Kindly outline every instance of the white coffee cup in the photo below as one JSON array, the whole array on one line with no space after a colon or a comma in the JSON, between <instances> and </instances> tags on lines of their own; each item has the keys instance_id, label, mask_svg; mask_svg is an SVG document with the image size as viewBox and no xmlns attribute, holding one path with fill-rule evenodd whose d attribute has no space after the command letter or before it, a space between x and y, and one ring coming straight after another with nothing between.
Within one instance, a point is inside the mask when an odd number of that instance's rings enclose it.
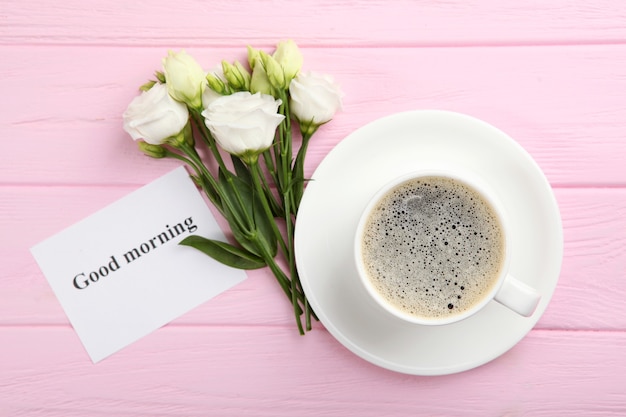
<instances>
[{"instance_id":1,"label":"white coffee cup","mask_svg":"<svg viewBox=\"0 0 626 417\"><path fill-rule=\"evenodd\" d=\"M540 294L533 288L512 276L509 271L509 266L512 252L510 230L505 211L497 196L482 179L470 171L447 167L436 167L418 170L394 179L386 184L377 192L373 196L362 213L356 231L354 243L354 256L360 282L375 303L387 312L404 321L422 325L443 325L453 323L467 318L479 312L488 304L495 300L521 316L529 317L533 314L541 298ZM432 246L422 245L420 251L439 254L435 255L428 255L428 262L435 262L436 267L428 266L424 253L414 254L408 253L397 258L392 263L388 260L382 260L379 266L376 262L369 262L370 267L366 266L364 255L370 249L364 249L364 235L365 229L373 214L375 209L388 194L407 182L427 179L432 182L434 177L439 179L423 190L433 190L426 193L432 197L416 196L407 197L406 204L412 204L411 201L417 201L416 205L425 204L427 200L431 201L428 215L418 210L412 215L414 219L424 219L422 223L430 225L428 230L433 230L434 221L439 218L432 213L448 203L440 203L445 200L442 196L435 204L439 191L434 191L434 185L438 181L444 181L437 184L451 184L447 195L452 195L450 189L472 190L479 195L486 207L491 209L484 213L491 213L488 224L495 224L499 231L493 236L498 236L499 261L492 272L483 292L469 304L470 297L466 297L469 305L464 307L463 311L452 311L455 305L452 300L447 306L450 311L445 311L445 300L447 296L455 291L459 292L459 286L454 275L461 276L473 283L465 285L475 285L467 272L482 268L483 264L495 265L493 262L475 262L478 267L474 267L474 256L478 259L479 255L465 255L463 262L459 260L454 263L460 256L451 261L445 258L453 246L465 253L470 253L462 246L463 233L470 245L478 237L471 237L472 224L462 225L457 221L459 230L455 229L457 225L447 226L447 233L451 236L456 236L457 231L459 236L448 248L441 245L440 239L452 239L443 237L431 236L429 231L413 238L430 239ZM393 275L379 267L386 262L393 271L396 265L407 263L407 269L402 272L411 271L408 264L423 265L424 271L429 270L431 275L426 272L422 273L421 278L412 276L405 279L404 275L392 276L388 278L395 283L387 287L379 282L385 282L387 275ZM420 310L419 303L433 305L435 314L426 314L411 312L414 308ZM407 297L401 295L403 299L399 302L392 298L403 294L412 293L413 289L416 294L420 294L414 302L405 302ZM373 247L372 241L381 242L380 247L384 247L384 242L387 237L382 234L382 229L376 228L377 238L369 241L368 247ZM450 203L449 212L444 210L441 215L450 220L455 212L466 213ZM401 281L414 286L405 288L403 283L402 290L396 288L395 281ZM374 284L373 274L380 276L378 284ZM453 268L461 268L455 264L466 265L464 270ZM438 285L430 285L434 282L426 282L426 279L436 281ZM407 218L405 221L415 223L419 222ZM444 272L447 270L455 271L455 274ZM397 294L392 297L382 293ZM450 227L454 228L454 234L450 233ZM373 272L377 265L379 273ZM380 253L387 253L388 247ZM463 214L469 220L471 216ZM477 254L484 248L478 248ZM404 303L406 308L398 306ZM391 241L386 241L389 248ZM372 236L372 232L368 232L368 236ZM457 295L458 299L462 299L461 295ZM407 252L401 248L401 253ZM476 279L476 286L480 280ZM368 229L373 230L374 225ZM465 291L464 285L460 287ZM496 228L489 226L491 230ZM397 256L393 252L391 256Z\"/></svg>"}]
</instances>

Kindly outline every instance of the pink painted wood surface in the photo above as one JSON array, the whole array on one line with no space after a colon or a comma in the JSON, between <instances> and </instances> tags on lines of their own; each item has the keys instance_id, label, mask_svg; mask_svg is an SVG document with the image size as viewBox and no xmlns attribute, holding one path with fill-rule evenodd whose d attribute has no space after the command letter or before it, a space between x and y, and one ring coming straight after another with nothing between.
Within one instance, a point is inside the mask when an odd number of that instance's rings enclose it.
<instances>
[{"instance_id":1,"label":"pink painted wood surface","mask_svg":"<svg viewBox=\"0 0 626 417\"><path fill-rule=\"evenodd\" d=\"M367 0L344 2L329 0L294 2L283 0L272 0L256 4L243 0L225 2L194 0L182 2L174 7L168 1L136 2L131 4L123 0L115 0L107 2L68 0L60 4L41 1L4 0L2 12L3 19L0 34L6 43L22 45L31 43L60 44L166 45L171 44L224 46L250 42L274 45L277 38L288 36L298 38L301 45L363 46L476 45L612 43L621 41L626 33L624 22L626 12L619 1L599 0L592 2L557 0L530 3L510 1L482 0L417 1L407 0Z\"/></svg>"},{"instance_id":2,"label":"pink painted wood surface","mask_svg":"<svg viewBox=\"0 0 626 417\"><path fill-rule=\"evenodd\" d=\"M58 2L5 0L0 7L0 144L0 396L0 416L283 416L469 415L474 416L626 415L626 306L626 250L626 7L618 0L521 2L515 1L354 1L182 2L70 1ZM462 374L431 378L406 376L378 368L349 353L319 325L306 337L297 336L287 304L272 277L264 271L250 272L248 280L99 364L92 365L27 248L170 170L176 164L144 158L121 128L121 114L137 89L157 69L168 48L185 48L209 69L223 59L243 59L247 43L267 48L284 38L295 38L305 54L305 68L333 74L346 93L344 111L319 131L311 145L306 168L310 174L329 150L351 131L379 117L403 110L438 108L468 113L488 121L510 134L536 159L554 188L563 219L565 251L561 276L553 300L534 330L512 350L485 366Z\"/></svg>"}]
</instances>

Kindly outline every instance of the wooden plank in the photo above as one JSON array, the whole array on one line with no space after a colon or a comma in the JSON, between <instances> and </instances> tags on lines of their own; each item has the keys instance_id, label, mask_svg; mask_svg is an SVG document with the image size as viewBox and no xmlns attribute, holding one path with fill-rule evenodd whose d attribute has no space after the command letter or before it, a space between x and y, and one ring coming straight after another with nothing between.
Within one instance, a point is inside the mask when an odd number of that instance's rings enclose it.
<instances>
[{"instance_id":1,"label":"wooden plank","mask_svg":"<svg viewBox=\"0 0 626 417\"><path fill-rule=\"evenodd\" d=\"M626 311L623 301L626 297L626 289L623 284L623 272L626 268L626 254L623 250L626 226L626 189L556 189L556 194L562 215L565 234L565 257L559 282L553 300L537 326L546 329L626 329ZM4 295L0 306L0 324L49 324L68 323L57 301L29 252L28 248L129 192L132 188L90 187L24 187L2 188L3 197L0 201L0 230L4 231L0 243L0 293ZM278 325L294 328L289 304L271 275L264 270L249 273L249 279L176 321L176 324Z\"/></svg>"},{"instance_id":2,"label":"wooden plank","mask_svg":"<svg viewBox=\"0 0 626 417\"><path fill-rule=\"evenodd\" d=\"M620 371L626 364L625 333L553 331L533 331L509 352L482 367L456 375L437 377L417 377L391 372L367 363L349 352L323 330L301 337L286 329L249 327L185 328L169 327L162 329L96 365L92 365L70 328L0 328L0 411L3 415L44 417L62 415L68 417L122 415L130 417L149 416L237 416L253 414L257 416L315 416L446 415L483 416L487 415L545 417L560 415L587 417L592 415L619 416L626 413L626 375Z\"/></svg>"},{"instance_id":3,"label":"wooden plank","mask_svg":"<svg viewBox=\"0 0 626 417\"><path fill-rule=\"evenodd\" d=\"M290 2L285 0L252 3L242 0L208 3L196 0L176 4L163 0L152 0L148 8L143 2L129 3L122 0L108 2L69 0L60 5L42 0L35 1L5 0L3 4L0 43L21 45L34 44L155 45L236 45L241 43L272 44L278 39L290 37L300 38L305 44L342 46L347 45L442 45L548 43L620 42L626 38L625 11L620 2L599 0L593 2L558 0L530 3L510 1L456 0L441 2L400 0L388 1L335 2L331 0Z\"/></svg>"},{"instance_id":4,"label":"wooden plank","mask_svg":"<svg viewBox=\"0 0 626 417\"><path fill-rule=\"evenodd\" d=\"M626 288L623 283L624 273L626 269L625 237L626 223L626 189L559 189L556 193L561 212L564 231L564 260L560 280L550 305L538 326L544 328L577 329L623 329L623 323L614 328L616 322L610 317L620 310L626 295ZM574 309L578 313L570 314Z\"/></svg>"},{"instance_id":5,"label":"wooden plank","mask_svg":"<svg viewBox=\"0 0 626 417\"><path fill-rule=\"evenodd\" d=\"M368 0L341 2L330 0L212 1L192 0L175 3L163 0L144 2L81 0L3 0L0 9L0 86L3 96L0 118L0 270L0 415L33 417L164 416L367 416L443 415L528 417L626 415L626 361L625 253L626 208L625 131L626 125L626 8L619 0L522 2L511 0ZM367 363L346 350L320 326L303 338L297 334L288 305L270 273L253 271L248 280L97 365L92 364L27 248L173 168L177 164L144 158L121 128L121 113L170 48L188 48L208 69L223 59L244 59L246 43L269 49L282 38L295 38L305 53L305 68L333 74L346 91L345 109L313 139L306 168L308 174L341 139L363 124L394 112L424 108L439 108L473 114L509 132L537 161L556 190L565 232L565 259L559 284L550 306L533 331L512 350L487 365L461 374L434 378L416 377L390 372Z\"/></svg>"},{"instance_id":6,"label":"wooden plank","mask_svg":"<svg viewBox=\"0 0 626 417\"><path fill-rule=\"evenodd\" d=\"M553 184L569 186L626 185L626 173L622 162L626 157L626 143L623 139L626 123L626 45L607 46L533 47L340 49L304 48L305 68L333 74L346 93L344 111L320 130L311 143L306 168L308 174L341 139L357 128L380 117L401 111L429 108L452 110L473 115L493 124L511 135L535 158ZM174 167L141 155L121 126L121 115L141 84L158 68L167 48L3 47L4 60L0 67L0 87L12 100L0 113L0 134L11 149L0 153L0 184L144 184ZM245 59L244 45L234 49L203 48L190 50L208 69L223 59Z\"/></svg>"}]
</instances>

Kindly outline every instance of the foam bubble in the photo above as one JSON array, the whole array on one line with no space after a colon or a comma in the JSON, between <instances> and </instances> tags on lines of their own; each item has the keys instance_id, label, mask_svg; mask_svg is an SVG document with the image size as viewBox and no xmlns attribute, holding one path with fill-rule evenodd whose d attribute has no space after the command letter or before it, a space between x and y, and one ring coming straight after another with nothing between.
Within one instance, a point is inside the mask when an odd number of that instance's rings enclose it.
<instances>
[{"instance_id":1,"label":"foam bubble","mask_svg":"<svg viewBox=\"0 0 626 417\"><path fill-rule=\"evenodd\" d=\"M389 191L378 203L367 220L361 242L364 264L373 285L386 300L408 314L429 318L446 317L464 312L481 300L492 288L499 275L504 256L504 239L499 222L492 208L476 191L457 181L443 177L432 176L409 180Z\"/></svg>"}]
</instances>

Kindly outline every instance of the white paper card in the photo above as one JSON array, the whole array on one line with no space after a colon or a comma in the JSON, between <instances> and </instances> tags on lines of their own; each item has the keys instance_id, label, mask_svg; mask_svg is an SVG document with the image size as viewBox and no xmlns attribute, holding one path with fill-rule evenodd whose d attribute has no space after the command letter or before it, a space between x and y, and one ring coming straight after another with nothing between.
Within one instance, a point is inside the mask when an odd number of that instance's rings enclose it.
<instances>
[{"instance_id":1,"label":"white paper card","mask_svg":"<svg viewBox=\"0 0 626 417\"><path fill-rule=\"evenodd\" d=\"M193 248L177 244L185 237L195 234L223 241L224 236L207 206L184 168L180 167L33 247L31 251L92 360L97 362L155 330L245 279L245 272L222 265Z\"/></svg>"}]
</instances>

